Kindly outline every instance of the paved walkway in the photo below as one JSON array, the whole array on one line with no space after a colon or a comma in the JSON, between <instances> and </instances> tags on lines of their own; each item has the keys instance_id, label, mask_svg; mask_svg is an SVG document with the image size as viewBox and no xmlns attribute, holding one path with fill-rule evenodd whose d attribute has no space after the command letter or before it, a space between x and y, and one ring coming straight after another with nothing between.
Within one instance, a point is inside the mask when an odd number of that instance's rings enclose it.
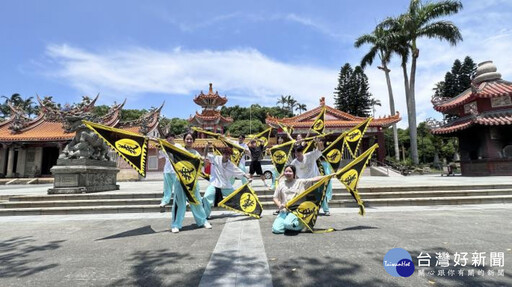
<instances>
[{"instance_id":1,"label":"paved walkway","mask_svg":"<svg viewBox=\"0 0 512 287\"><path fill-rule=\"evenodd\" d=\"M512 243L509 233L512 220L512 204L494 204L488 205L366 208L366 217L359 216L355 208L333 208L331 217L319 216L316 228L334 227L336 232L324 234L312 234L308 233L277 235L270 233L274 217L271 210L265 211L260 221L226 211L213 211L212 230L196 227L189 211L187 213L182 231L177 234L169 233L169 213L26 216L0 217L0 286L291 286L498 286L512 286ZM362 178L360 187L409 185L510 183L510 177L476 178L428 176L410 176L399 179L370 177ZM382 264L384 256L391 248L401 247L409 252L417 266L417 257L424 252L429 253L433 262L430 267L418 267L410 278L397 278L387 274ZM162 183L157 181L122 183L120 192L160 192ZM0 194L45 194L47 186L0 186ZM442 252L452 254L450 267L435 266L436 254ZM454 267L453 254L467 251L469 259L467 266ZM471 254L485 252L486 266L472 266ZM491 266L491 252L503 253L503 266ZM449 270L454 270L457 275L448 276ZM458 275L461 269L465 276Z\"/></svg>"}]
</instances>

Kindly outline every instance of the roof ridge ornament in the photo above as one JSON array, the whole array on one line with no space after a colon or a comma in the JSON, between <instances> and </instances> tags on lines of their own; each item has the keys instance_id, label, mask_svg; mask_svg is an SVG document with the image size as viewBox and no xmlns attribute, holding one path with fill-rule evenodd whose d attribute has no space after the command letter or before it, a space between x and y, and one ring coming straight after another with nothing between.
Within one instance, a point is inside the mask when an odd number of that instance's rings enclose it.
<instances>
[{"instance_id":1,"label":"roof ridge ornament","mask_svg":"<svg viewBox=\"0 0 512 287\"><path fill-rule=\"evenodd\" d=\"M497 68L494 64L493 61L485 61L480 63L479 63L476 71L475 76L472 82L476 85L477 85L483 82L500 80L501 78L501 74L497 72Z\"/></svg>"}]
</instances>

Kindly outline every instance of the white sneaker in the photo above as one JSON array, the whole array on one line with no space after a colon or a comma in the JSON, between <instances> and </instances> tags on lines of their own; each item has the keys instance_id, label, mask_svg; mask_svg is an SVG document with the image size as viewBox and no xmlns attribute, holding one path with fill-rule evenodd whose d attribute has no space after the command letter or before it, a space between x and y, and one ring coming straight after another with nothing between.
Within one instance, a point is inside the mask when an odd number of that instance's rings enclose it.
<instances>
[{"instance_id":1,"label":"white sneaker","mask_svg":"<svg viewBox=\"0 0 512 287\"><path fill-rule=\"evenodd\" d=\"M205 222L203 226L204 226L204 228L208 229L212 229L212 225L208 222Z\"/></svg>"},{"instance_id":2,"label":"white sneaker","mask_svg":"<svg viewBox=\"0 0 512 287\"><path fill-rule=\"evenodd\" d=\"M174 226L171 230L172 233L179 233L179 229L175 227Z\"/></svg>"}]
</instances>

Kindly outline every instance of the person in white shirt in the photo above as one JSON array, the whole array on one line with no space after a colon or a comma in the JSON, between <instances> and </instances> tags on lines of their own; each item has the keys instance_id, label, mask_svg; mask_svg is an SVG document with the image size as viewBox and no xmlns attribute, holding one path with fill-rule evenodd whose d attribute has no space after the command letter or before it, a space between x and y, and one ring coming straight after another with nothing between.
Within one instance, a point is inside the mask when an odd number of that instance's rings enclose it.
<instances>
[{"instance_id":1,"label":"person in white shirt","mask_svg":"<svg viewBox=\"0 0 512 287\"><path fill-rule=\"evenodd\" d=\"M315 177L320 175L320 173L316 162L322 155L323 144L318 137L315 139L316 147L313 151L303 154L305 146L300 144L295 146L294 150L295 158L290 164L296 166L297 177L303 179Z\"/></svg>"},{"instance_id":2,"label":"person in white shirt","mask_svg":"<svg viewBox=\"0 0 512 287\"><path fill-rule=\"evenodd\" d=\"M159 150L159 158L165 158L165 164L163 174L163 180L164 178L163 187L163 196L160 205L161 209L162 208L169 204L173 193L173 187L176 180L176 174L173 168L171 163L170 163L168 155L167 156L163 150ZM177 147L182 148L181 144L175 144L175 134L169 132L166 136L166 140L171 144Z\"/></svg>"},{"instance_id":3,"label":"person in white shirt","mask_svg":"<svg viewBox=\"0 0 512 287\"><path fill-rule=\"evenodd\" d=\"M226 197L234 191L231 181L231 178L236 177L244 177L248 179L251 177L229 160L233 152L231 148L225 148L223 151L222 156L216 156L208 153L211 143L209 142L205 149L205 157L211 162L211 167L210 184L206 190L202 200L203 205L207 218L210 217L212 206L217 206L217 203L222 200L222 197Z\"/></svg>"}]
</instances>

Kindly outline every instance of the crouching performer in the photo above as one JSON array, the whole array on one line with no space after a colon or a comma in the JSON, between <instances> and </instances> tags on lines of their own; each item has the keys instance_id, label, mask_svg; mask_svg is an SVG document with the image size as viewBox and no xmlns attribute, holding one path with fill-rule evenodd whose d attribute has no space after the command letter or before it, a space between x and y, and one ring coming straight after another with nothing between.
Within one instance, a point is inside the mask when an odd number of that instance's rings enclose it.
<instances>
[{"instance_id":1,"label":"crouching performer","mask_svg":"<svg viewBox=\"0 0 512 287\"><path fill-rule=\"evenodd\" d=\"M208 143L205 149L205 156L211 163L211 167L210 184L205 192L202 202L207 218L210 217L212 206L216 206L223 198L231 194L234 190L232 186L231 179L234 177L244 177L248 179L251 177L229 160L233 152L231 148L227 148L222 152L222 156L216 156L207 153L212 143Z\"/></svg>"},{"instance_id":2,"label":"crouching performer","mask_svg":"<svg viewBox=\"0 0 512 287\"><path fill-rule=\"evenodd\" d=\"M319 176L306 179L298 179L296 175L296 167L292 165L287 165L283 171L283 175L279 180L275 191L273 197L274 202L277 206L279 210L279 213L272 226L272 232L276 234L281 234L285 232L285 230L300 231L306 227L299 219L296 215L286 210L285 206L288 202L311 186L317 181L325 177L323 176Z\"/></svg>"}]
</instances>

